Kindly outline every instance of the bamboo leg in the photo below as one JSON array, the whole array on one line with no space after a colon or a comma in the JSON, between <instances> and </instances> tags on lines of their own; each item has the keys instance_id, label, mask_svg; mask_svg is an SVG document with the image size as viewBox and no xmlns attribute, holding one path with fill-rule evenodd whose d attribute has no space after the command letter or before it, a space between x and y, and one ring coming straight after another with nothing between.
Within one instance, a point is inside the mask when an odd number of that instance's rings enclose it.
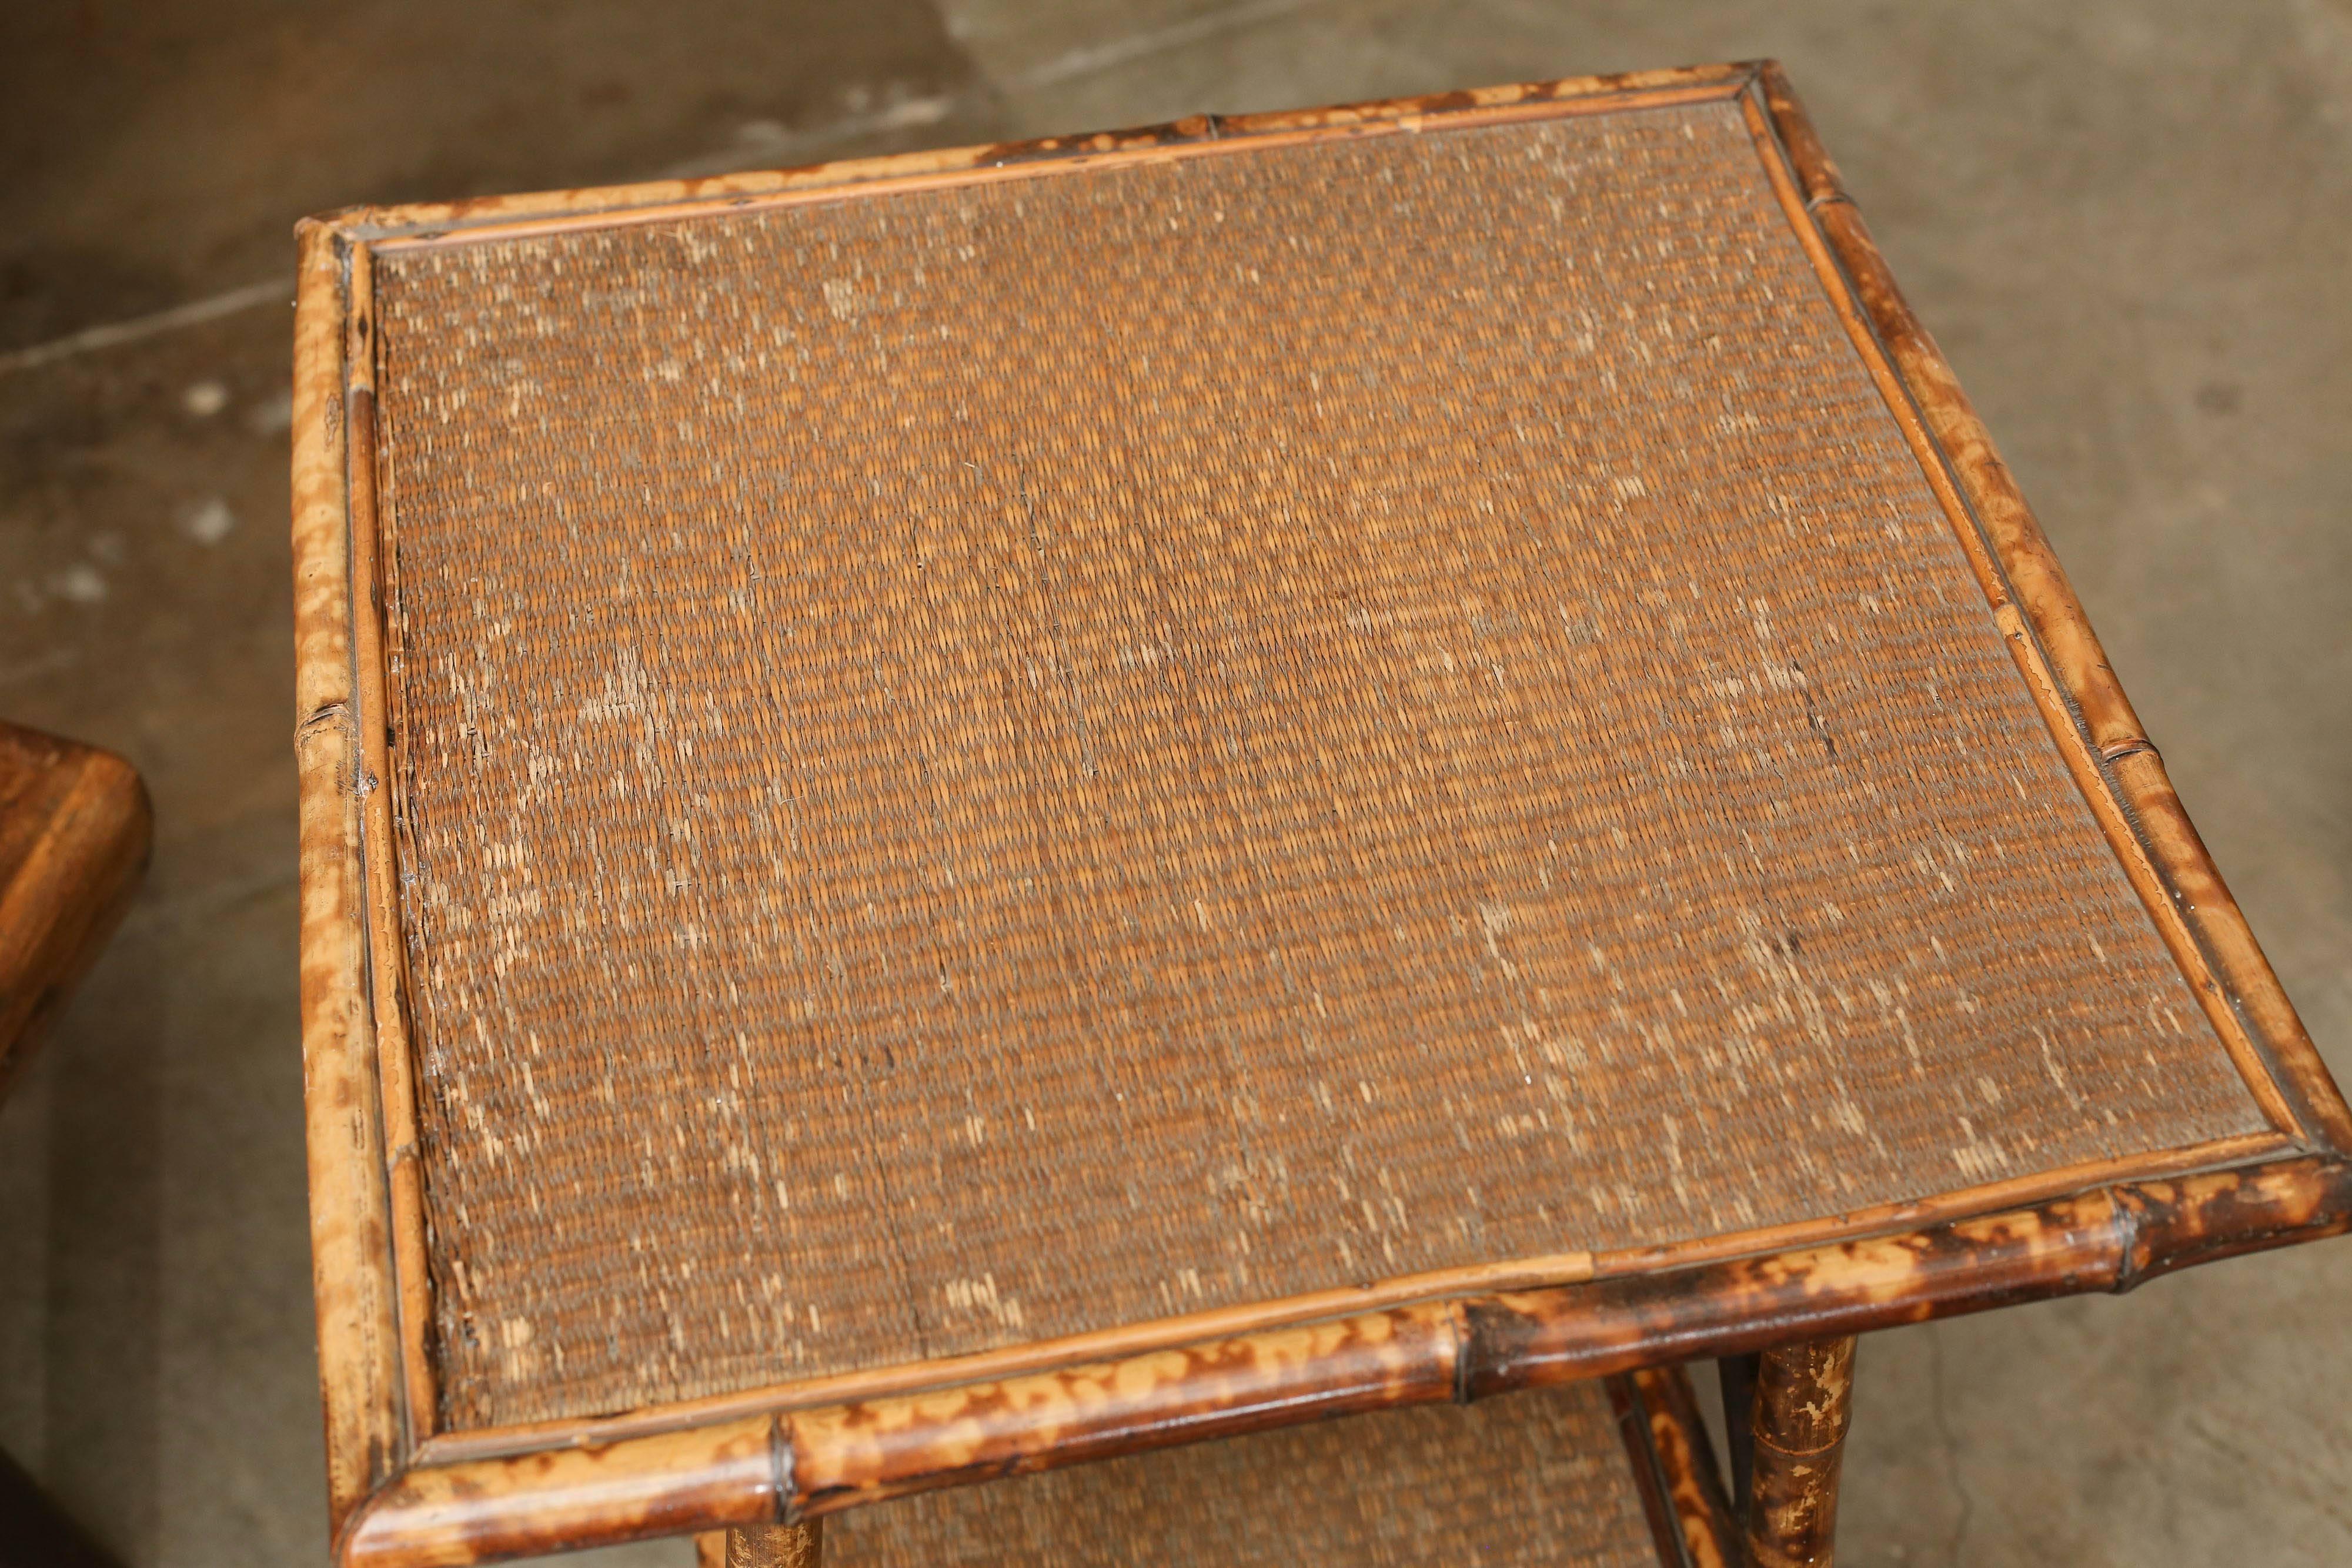
<instances>
[{"instance_id":1,"label":"bamboo leg","mask_svg":"<svg viewBox=\"0 0 2352 1568\"><path fill-rule=\"evenodd\" d=\"M1829 1568L1833 1560L1833 1537L1840 1464L1851 1413L1850 1396L1855 1341L1849 1337L1770 1350L1760 1356L1753 1398L1753 1473L1746 1513L1746 1531L1751 1568Z\"/></svg>"},{"instance_id":2,"label":"bamboo leg","mask_svg":"<svg viewBox=\"0 0 2352 1568\"><path fill-rule=\"evenodd\" d=\"M747 1527L724 1531L723 1568L818 1568L821 1559L822 1520L798 1524ZM709 1561L707 1536L698 1538L698 1547L704 1562Z\"/></svg>"}]
</instances>

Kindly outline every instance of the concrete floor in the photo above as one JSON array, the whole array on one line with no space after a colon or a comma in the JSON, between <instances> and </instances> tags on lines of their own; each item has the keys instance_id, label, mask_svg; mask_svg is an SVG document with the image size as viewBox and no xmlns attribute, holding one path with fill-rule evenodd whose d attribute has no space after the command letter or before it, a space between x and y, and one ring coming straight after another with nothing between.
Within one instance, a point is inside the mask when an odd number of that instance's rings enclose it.
<instances>
[{"instance_id":1,"label":"concrete floor","mask_svg":"<svg viewBox=\"0 0 2352 1568\"><path fill-rule=\"evenodd\" d=\"M338 204L632 178L1606 69L1771 54L1786 59L1885 248L2021 473L2192 810L2338 1074L2352 1068L2352 5L2345 0L1666 5L1411 0L917 0L541 7L452 0L172 0L137 7L22 0L0 12L0 713L121 748L150 779L160 816L154 873L125 930L0 1121L0 1439L133 1565L299 1563L324 1552L299 1103L285 455L291 219ZM2071 1301L1867 1341L1841 1561L1852 1564L2341 1564L2352 1561L2352 1244L2207 1269L2123 1300ZM74 340L84 329L211 300L223 313L111 343ZM603 1554L611 1563L683 1562L669 1546Z\"/></svg>"}]
</instances>

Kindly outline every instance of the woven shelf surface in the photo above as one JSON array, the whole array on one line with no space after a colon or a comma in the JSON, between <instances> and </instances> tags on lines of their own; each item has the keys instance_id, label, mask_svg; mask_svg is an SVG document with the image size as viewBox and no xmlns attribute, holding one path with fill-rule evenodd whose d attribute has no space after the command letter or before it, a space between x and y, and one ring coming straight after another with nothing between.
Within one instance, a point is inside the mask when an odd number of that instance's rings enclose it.
<instances>
[{"instance_id":1,"label":"woven shelf surface","mask_svg":"<svg viewBox=\"0 0 2352 1568\"><path fill-rule=\"evenodd\" d=\"M1421 1568L1435 1560L1506 1568L1656 1568L1661 1560L1602 1385L1591 1382L1479 1404L1402 1409L1171 1449L997 1483L930 1493L838 1515L825 1523L824 1563L848 1568L1149 1568L1162 1564L1328 1564L1338 1568Z\"/></svg>"},{"instance_id":2,"label":"woven shelf surface","mask_svg":"<svg viewBox=\"0 0 2352 1568\"><path fill-rule=\"evenodd\" d=\"M975 1350L1433 1269L1723 1234L2263 1129L2264 1124L2072 784L1919 466L1787 224L1736 106L1724 102L1252 151L380 254L379 400L394 795L443 1416L457 1427L586 1414Z\"/></svg>"}]
</instances>

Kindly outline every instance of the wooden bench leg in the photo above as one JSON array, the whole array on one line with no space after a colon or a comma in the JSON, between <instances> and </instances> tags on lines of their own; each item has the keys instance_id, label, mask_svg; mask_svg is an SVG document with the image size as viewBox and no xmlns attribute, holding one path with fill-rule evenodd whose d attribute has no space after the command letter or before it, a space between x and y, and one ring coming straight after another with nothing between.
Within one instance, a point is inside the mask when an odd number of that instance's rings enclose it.
<instances>
[{"instance_id":1,"label":"wooden bench leg","mask_svg":"<svg viewBox=\"0 0 2352 1568\"><path fill-rule=\"evenodd\" d=\"M822 1520L799 1524L760 1526L710 1532L697 1537L698 1557L701 1568L818 1568L821 1559Z\"/></svg>"},{"instance_id":2,"label":"wooden bench leg","mask_svg":"<svg viewBox=\"0 0 2352 1568\"><path fill-rule=\"evenodd\" d=\"M1851 1388L1855 1341L1850 1336L1764 1352L1758 1364L1752 1403L1753 1468L1744 1520L1751 1568L1829 1568L1833 1560L1833 1535L1841 1460L1851 1416Z\"/></svg>"}]
</instances>

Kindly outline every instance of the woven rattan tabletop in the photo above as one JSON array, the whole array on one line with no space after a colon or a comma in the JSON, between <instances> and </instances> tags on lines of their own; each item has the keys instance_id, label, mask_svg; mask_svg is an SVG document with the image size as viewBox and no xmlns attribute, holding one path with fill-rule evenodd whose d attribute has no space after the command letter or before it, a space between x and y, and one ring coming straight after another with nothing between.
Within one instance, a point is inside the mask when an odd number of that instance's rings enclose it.
<instances>
[{"instance_id":1,"label":"woven rattan tabletop","mask_svg":"<svg viewBox=\"0 0 2352 1568\"><path fill-rule=\"evenodd\" d=\"M381 1154L331 1155L320 1213L382 1186L394 1218L372 1305L320 1263L325 1310L381 1315L404 1437L459 1456L636 1411L642 1430L973 1375L1513 1286L1552 1286L1977 1215L2130 1181L2308 1155L2339 1135L2341 1106L2205 859L2005 472L1885 276L1777 78L1734 67L636 191L343 217L306 251L303 562L314 1120L357 1139L315 1062L342 1062L381 1113Z\"/></svg>"}]
</instances>

